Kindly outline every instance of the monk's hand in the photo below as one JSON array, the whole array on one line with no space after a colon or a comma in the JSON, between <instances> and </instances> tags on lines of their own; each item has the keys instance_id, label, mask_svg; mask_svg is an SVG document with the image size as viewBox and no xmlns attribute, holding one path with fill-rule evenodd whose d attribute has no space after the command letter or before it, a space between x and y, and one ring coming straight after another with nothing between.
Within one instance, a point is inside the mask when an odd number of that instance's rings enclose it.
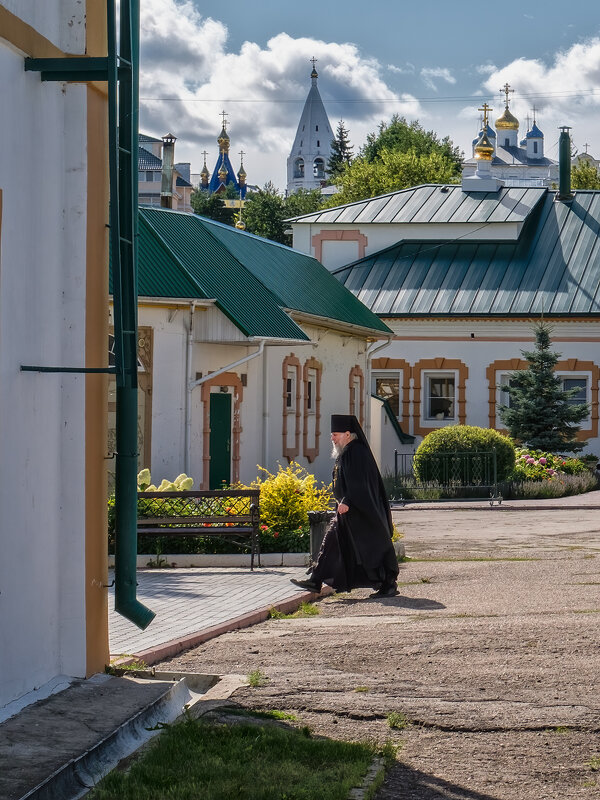
<instances>
[{"instance_id":1,"label":"monk's hand","mask_svg":"<svg viewBox=\"0 0 600 800\"><path fill-rule=\"evenodd\" d=\"M344 503L339 503L337 509L338 513L341 514L347 513L349 509L348 505Z\"/></svg>"}]
</instances>

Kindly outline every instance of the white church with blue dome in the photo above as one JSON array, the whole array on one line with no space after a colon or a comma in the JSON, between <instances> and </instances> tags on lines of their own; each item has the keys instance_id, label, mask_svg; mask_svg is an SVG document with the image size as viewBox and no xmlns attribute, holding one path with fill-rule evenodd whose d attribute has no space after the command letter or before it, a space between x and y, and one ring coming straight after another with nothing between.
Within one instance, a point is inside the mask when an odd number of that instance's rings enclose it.
<instances>
[{"instance_id":1,"label":"white church with blue dome","mask_svg":"<svg viewBox=\"0 0 600 800\"><path fill-rule=\"evenodd\" d=\"M492 148L490 169L491 177L502 180L505 186L522 187L536 186L541 187L551 187L558 182L558 162L547 158L544 153L544 136L537 124L534 113L533 122L523 138L519 139L519 120L509 111L509 93L513 90L506 83L501 91L505 94L505 109L501 116L496 119L495 130L487 122L487 112L494 109L485 108L485 122L478 136L473 141L473 156L463 162L463 179L473 177L476 173L479 161L477 149L484 133L489 144Z\"/></svg>"}]
</instances>

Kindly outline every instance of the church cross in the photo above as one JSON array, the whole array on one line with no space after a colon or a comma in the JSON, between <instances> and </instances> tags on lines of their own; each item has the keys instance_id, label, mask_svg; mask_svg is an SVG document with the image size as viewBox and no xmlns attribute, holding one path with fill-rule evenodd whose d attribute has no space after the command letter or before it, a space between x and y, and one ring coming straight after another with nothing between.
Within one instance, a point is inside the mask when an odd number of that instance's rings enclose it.
<instances>
[{"instance_id":1,"label":"church cross","mask_svg":"<svg viewBox=\"0 0 600 800\"><path fill-rule=\"evenodd\" d=\"M316 69L315 66L317 59L314 57L313 56L310 60L313 66L313 70Z\"/></svg>"},{"instance_id":2,"label":"church cross","mask_svg":"<svg viewBox=\"0 0 600 800\"><path fill-rule=\"evenodd\" d=\"M202 154L204 158L204 165L206 165L206 158L208 154L208 152L206 151L202 151Z\"/></svg>"},{"instance_id":3,"label":"church cross","mask_svg":"<svg viewBox=\"0 0 600 800\"><path fill-rule=\"evenodd\" d=\"M505 95L505 100L506 108L508 108L509 100L509 93L513 92L514 94L514 89L511 89L509 84L505 82L505 84L500 90L501 94L503 91Z\"/></svg>"},{"instance_id":4,"label":"church cross","mask_svg":"<svg viewBox=\"0 0 600 800\"><path fill-rule=\"evenodd\" d=\"M532 109L533 117L533 123L535 126L536 122L536 115L538 110L534 105Z\"/></svg>"},{"instance_id":5,"label":"church cross","mask_svg":"<svg viewBox=\"0 0 600 800\"><path fill-rule=\"evenodd\" d=\"M483 103L482 107L476 110L483 112L483 123L482 130L486 131L488 124L488 112L491 112L493 109L489 107L487 103Z\"/></svg>"},{"instance_id":6,"label":"church cross","mask_svg":"<svg viewBox=\"0 0 600 800\"><path fill-rule=\"evenodd\" d=\"M587 143L584 144L585 150L585 154L589 153L588 152L588 150L589 144Z\"/></svg>"},{"instance_id":7,"label":"church cross","mask_svg":"<svg viewBox=\"0 0 600 800\"><path fill-rule=\"evenodd\" d=\"M226 118L228 115L228 113L223 110L220 114L221 115L223 119L223 123L222 124L224 129L226 130L226 127L228 123L226 119Z\"/></svg>"},{"instance_id":8,"label":"church cross","mask_svg":"<svg viewBox=\"0 0 600 800\"><path fill-rule=\"evenodd\" d=\"M241 150L242 151L239 151L240 158L242 165L243 163L243 156L245 155L245 151Z\"/></svg>"}]
</instances>

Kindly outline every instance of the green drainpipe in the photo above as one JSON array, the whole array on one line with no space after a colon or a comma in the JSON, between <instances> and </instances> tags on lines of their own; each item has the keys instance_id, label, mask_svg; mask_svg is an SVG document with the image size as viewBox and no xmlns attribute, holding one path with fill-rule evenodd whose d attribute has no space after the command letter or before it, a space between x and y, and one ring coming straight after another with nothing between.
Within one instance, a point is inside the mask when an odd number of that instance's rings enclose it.
<instances>
[{"instance_id":1,"label":"green drainpipe","mask_svg":"<svg viewBox=\"0 0 600 800\"><path fill-rule=\"evenodd\" d=\"M138 144L139 0L120 0L120 54L117 73L115 0L108 1L109 81L109 129L111 197L110 230L113 271L113 282L116 376L117 380L115 505L116 525L115 564L115 610L142 629L149 625L155 615L136 598L137 536L137 390L137 292Z\"/></svg>"}]
</instances>

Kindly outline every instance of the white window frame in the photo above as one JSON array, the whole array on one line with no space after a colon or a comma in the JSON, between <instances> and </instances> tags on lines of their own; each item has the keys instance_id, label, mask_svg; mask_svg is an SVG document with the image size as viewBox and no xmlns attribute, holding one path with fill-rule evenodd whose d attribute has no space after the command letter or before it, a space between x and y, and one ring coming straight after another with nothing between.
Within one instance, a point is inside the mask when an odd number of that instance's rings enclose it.
<instances>
[{"instance_id":1,"label":"white window frame","mask_svg":"<svg viewBox=\"0 0 600 800\"><path fill-rule=\"evenodd\" d=\"M393 369L395 370L374 370L371 374L371 393L383 398L377 391L377 381L379 380L398 381L398 412L397 417L400 421L402 417L402 381L403 379L402 370Z\"/></svg>"},{"instance_id":2,"label":"white window frame","mask_svg":"<svg viewBox=\"0 0 600 800\"><path fill-rule=\"evenodd\" d=\"M458 418L457 411L457 396L459 377L456 370L442 370L440 371L423 371L423 393L421 405L421 410L422 420L429 425L433 424L436 425L456 424ZM453 379L452 416L439 416L445 412L439 412L436 414L430 414L430 401L431 397L430 388L430 384L431 380L440 379L449 379ZM442 397L441 400L446 399Z\"/></svg>"},{"instance_id":3,"label":"white window frame","mask_svg":"<svg viewBox=\"0 0 600 800\"><path fill-rule=\"evenodd\" d=\"M316 414L317 404L317 370L311 367L308 371L306 386L306 390L307 394L306 401L307 414L311 416Z\"/></svg>"},{"instance_id":4,"label":"white window frame","mask_svg":"<svg viewBox=\"0 0 600 800\"><path fill-rule=\"evenodd\" d=\"M588 405L589 411L588 416L583 419L580 424L583 426L591 422L591 390L592 376L590 372L564 372L562 370L556 373L562 382L563 389L565 389L565 380L573 379L580 380L585 380L585 398L584 402ZM572 404L579 404L580 401L577 401Z\"/></svg>"},{"instance_id":5,"label":"white window frame","mask_svg":"<svg viewBox=\"0 0 600 800\"><path fill-rule=\"evenodd\" d=\"M288 414L295 415L297 408L297 368L294 366L287 366L286 387L286 397L285 412Z\"/></svg>"}]
</instances>

